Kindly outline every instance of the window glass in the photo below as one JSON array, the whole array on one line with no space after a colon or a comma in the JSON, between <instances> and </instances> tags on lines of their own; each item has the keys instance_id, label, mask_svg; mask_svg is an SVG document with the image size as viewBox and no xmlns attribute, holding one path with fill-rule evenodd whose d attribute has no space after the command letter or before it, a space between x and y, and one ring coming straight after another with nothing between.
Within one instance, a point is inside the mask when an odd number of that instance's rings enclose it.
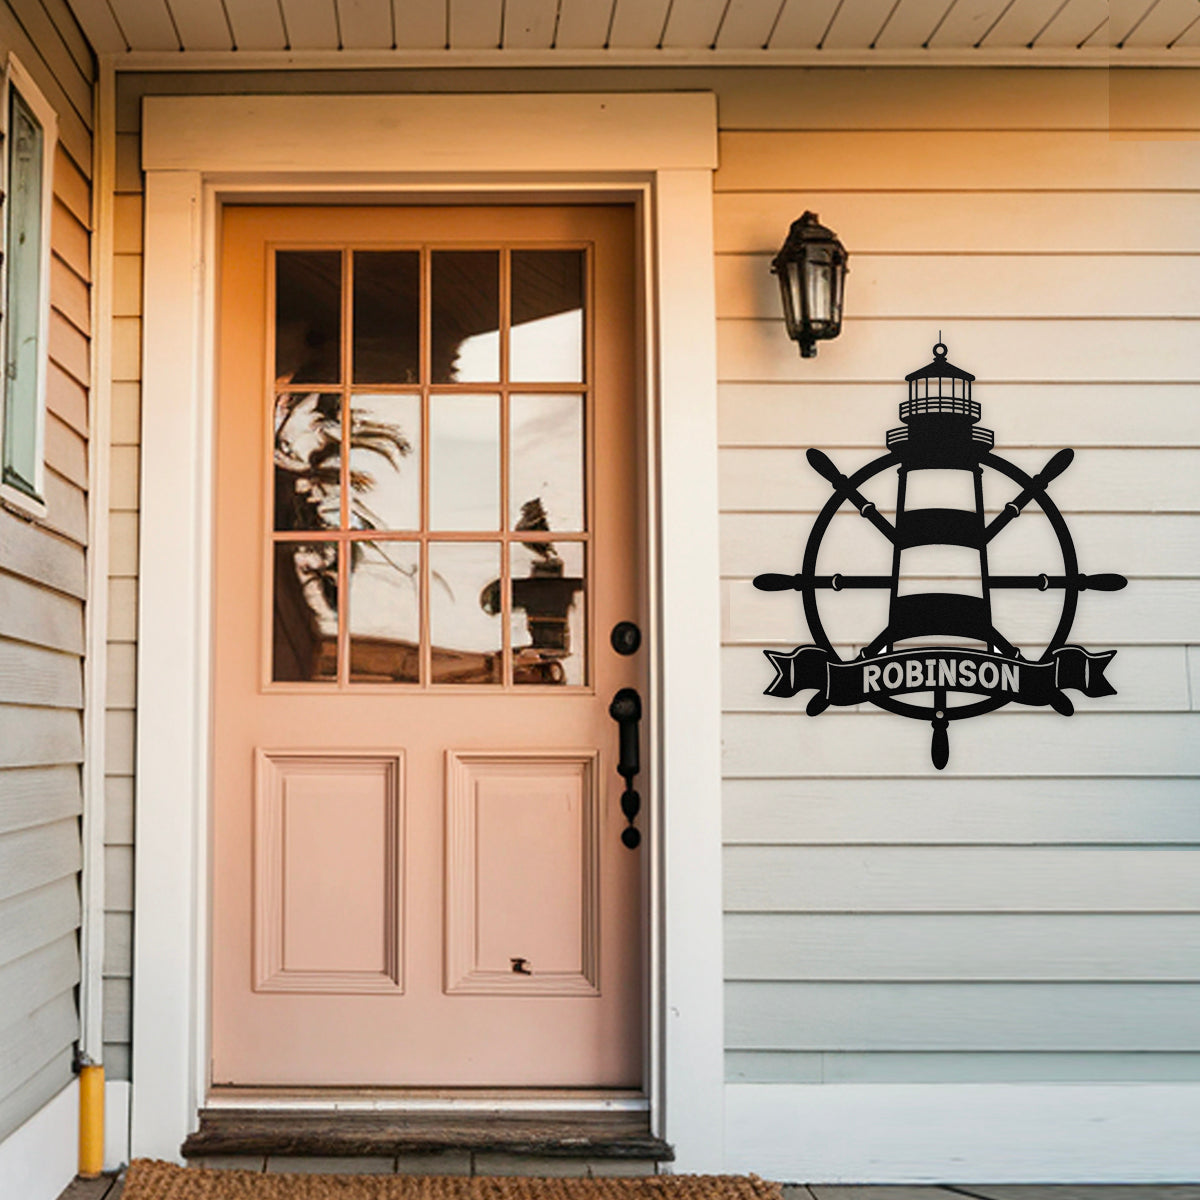
<instances>
[{"instance_id":1,"label":"window glass","mask_svg":"<svg viewBox=\"0 0 1200 1200\"><path fill-rule=\"evenodd\" d=\"M473 395L454 393L433 396L430 402L430 528L440 530L494 530L499 528L500 496L500 397L496 395Z\"/></svg>"},{"instance_id":2,"label":"window glass","mask_svg":"<svg viewBox=\"0 0 1200 1200\"><path fill-rule=\"evenodd\" d=\"M368 530L418 530L421 526L421 459L422 407L420 394L369 394L351 396L350 448L351 528Z\"/></svg>"},{"instance_id":3,"label":"window glass","mask_svg":"<svg viewBox=\"0 0 1200 1200\"><path fill-rule=\"evenodd\" d=\"M513 381L583 382L584 254L579 250L513 250L511 258L512 314L510 377Z\"/></svg>"},{"instance_id":4,"label":"window glass","mask_svg":"<svg viewBox=\"0 0 1200 1200\"><path fill-rule=\"evenodd\" d=\"M341 397L335 393L283 393L277 395L275 403L273 460L275 531L336 529L340 526L341 506L341 454L342 440Z\"/></svg>"},{"instance_id":5,"label":"window glass","mask_svg":"<svg viewBox=\"0 0 1200 1200\"><path fill-rule=\"evenodd\" d=\"M496 542L433 542L429 549L430 601L430 625L433 682L449 684L496 684L502 682L502 629L500 621L500 546Z\"/></svg>"},{"instance_id":6,"label":"window glass","mask_svg":"<svg viewBox=\"0 0 1200 1200\"><path fill-rule=\"evenodd\" d=\"M274 387L270 449L273 572L270 680L276 683L323 683L344 690L362 687L582 687L588 685L588 391L586 373L586 253L578 249L361 248L349 245L274 251Z\"/></svg>"},{"instance_id":7,"label":"window glass","mask_svg":"<svg viewBox=\"0 0 1200 1200\"><path fill-rule=\"evenodd\" d=\"M465 251L447 250L432 252L432 307L431 370L434 384L499 380L500 279L498 251Z\"/></svg>"},{"instance_id":8,"label":"window glass","mask_svg":"<svg viewBox=\"0 0 1200 1200\"><path fill-rule=\"evenodd\" d=\"M277 682L336 680L339 607L338 570L338 544L331 541L306 543L286 541L274 545L273 648L272 678Z\"/></svg>"},{"instance_id":9,"label":"window glass","mask_svg":"<svg viewBox=\"0 0 1200 1200\"><path fill-rule=\"evenodd\" d=\"M554 542L541 540L511 544L511 643L513 651L513 683L522 684L583 685L586 656L584 600L585 583L584 576L585 547L582 542Z\"/></svg>"},{"instance_id":10,"label":"window glass","mask_svg":"<svg viewBox=\"0 0 1200 1200\"><path fill-rule=\"evenodd\" d=\"M40 413L39 372L41 349L41 316L42 212L44 135L41 125L15 87L10 87L7 143L5 347L5 391L3 445L3 481L36 496Z\"/></svg>"},{"instance_id":11,"label":"window glass","mask_svg":"<svg viewBox=\"0 0 1200 1200\"><path fill-rule=\"evenodd\" d=\"M420 342L419 316L420 308L420 254L416 251L356 251L353 256L353 334L354 382L361 384L416 384L419 380Z\"/></svg>"},{"instance_id":12,"label":"window glass","mask_svg":"<svg viewBox=\"0 0 1200 1200\"><path fill-rule=\"evenodd\" d=\"M510 397L509 475L509 527L515 530L538 528L556 532L584 530L584 434L585 408L582 394L533 394L515 394Z\"/></svg>"},{"instance_id":13,"label":"window glass","mask_svg":"<svg viewBox=\"0 0 1200 1200\"><path fill-rule=\"evenodd\" d=\"M420 544L415 542L359 540L349 543L350 604L349 611L350 654L350 679L354 682L394 683L420 683L421 610Z\"/></svg>"},{"instance_id":14,"label":"window glass","mask_svg":"<svg viewBox=\"0 0 1200 1200\"><path fill-rule=\"evenodd\" d=\"M276 254L275 340L276 378L279 388L295 384L336 384L341 378L341 318L342 256L340 251L281 251Z\"/></svg>"}]
</instances>

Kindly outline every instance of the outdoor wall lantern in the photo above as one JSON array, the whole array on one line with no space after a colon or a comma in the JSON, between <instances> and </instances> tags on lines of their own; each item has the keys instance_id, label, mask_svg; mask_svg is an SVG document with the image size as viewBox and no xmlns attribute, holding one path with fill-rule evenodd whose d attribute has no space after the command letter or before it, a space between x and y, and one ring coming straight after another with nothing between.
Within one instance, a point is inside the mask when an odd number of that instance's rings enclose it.
<instances>
[{"instance_id":1,"label":"outdoor wall lantern","mask_svg":"<svg viewBox=\"0 0 1200 1200\"><path fill-rule=\"evenodd\" d=\"M772 262L771 270L779 279L788 336L799 344L802 357L816 356L816 341L837 338L841 326L845 276L847 269L847 253L834 231L820 224L817 214L807 210L791 227L783 246Z\"/></svg>"}]
</instances>

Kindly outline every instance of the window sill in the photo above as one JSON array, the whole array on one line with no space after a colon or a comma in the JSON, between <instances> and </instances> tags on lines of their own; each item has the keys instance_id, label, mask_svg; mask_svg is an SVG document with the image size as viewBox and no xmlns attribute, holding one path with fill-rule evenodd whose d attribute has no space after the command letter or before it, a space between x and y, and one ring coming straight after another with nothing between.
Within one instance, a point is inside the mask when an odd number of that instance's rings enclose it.
<instances>
[{"instance_id":1,"label":"window sill","mask_svg":"<svg viewBox=\"0 0 1200 1200\"><path fill-rule=\"evenodd\" d=\"M0 483L0 506L27 520L43 520L48 514L48 508L44 501L9 484Z\"/></svg>"}]
</instances>

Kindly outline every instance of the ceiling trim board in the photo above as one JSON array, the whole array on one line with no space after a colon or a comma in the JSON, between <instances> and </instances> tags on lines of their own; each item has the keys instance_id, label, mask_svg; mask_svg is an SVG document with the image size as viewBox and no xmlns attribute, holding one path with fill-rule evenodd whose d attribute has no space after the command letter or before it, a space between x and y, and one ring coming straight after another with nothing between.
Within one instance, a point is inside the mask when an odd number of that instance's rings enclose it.
<instances>
[{"instance_id":1,"label":"ceiling trim board","mask_svg":"<svg viewBox=\"0 0 1200 1200\"><path fill-rule=\"evenodd\" d=\"M949 67L1195 68L1200 65L1200 46L1182 46L1171 49L1095 47L1076 48L1051 47L1015 50L962 49L826 51L810 50L675 50L671 49L577 50L330 50L187 52L129 51L100 56L116 71L144 72L171 71L431 69L480 68L509 69L531 68L664 67L826 67L830 68Z\"/></svg>"}]
</instances>

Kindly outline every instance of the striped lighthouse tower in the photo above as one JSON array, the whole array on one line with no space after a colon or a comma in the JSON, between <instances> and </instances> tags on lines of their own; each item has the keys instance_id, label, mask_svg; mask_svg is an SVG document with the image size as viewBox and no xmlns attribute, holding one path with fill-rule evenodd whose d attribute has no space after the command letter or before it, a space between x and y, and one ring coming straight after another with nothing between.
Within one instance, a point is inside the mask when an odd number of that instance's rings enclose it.
<instances>
[{"instance_id":1,"label":"striped lighthouse tower","mask_svg":"<svg viewBox=\"0 0 1200 1200\"><path fill-rule=\"evenodd\" d=\"M875 646L902 649L932 638L938 642L1009 651L1013 648L994 631L988 588L987 550L980 460L993 449L994 433L977 425L982 411L970 394L975 376L948 362L946 346L939 341L930 364L906 376L908 397L898 410L904 425L887 433L887 445L900 459L891 592L888 627Z\"/></svg>"}]
</instances>

